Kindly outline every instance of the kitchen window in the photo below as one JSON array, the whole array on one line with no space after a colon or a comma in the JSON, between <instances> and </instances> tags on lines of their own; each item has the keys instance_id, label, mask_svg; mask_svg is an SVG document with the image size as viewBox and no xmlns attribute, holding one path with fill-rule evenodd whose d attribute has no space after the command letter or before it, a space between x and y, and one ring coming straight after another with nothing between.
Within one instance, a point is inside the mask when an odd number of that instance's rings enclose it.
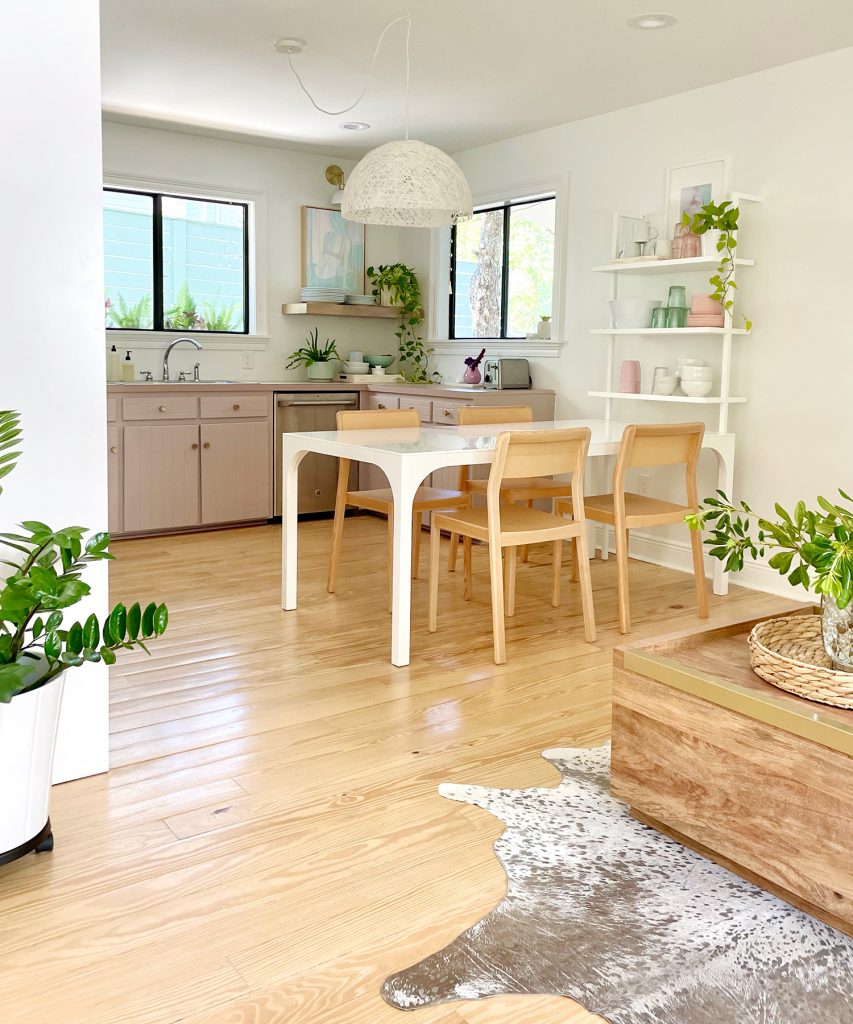
<instances>
[{"instance_id":1,"label":"kitchen window","mask_svg":"<svg viewBox=\"0 0 853 1024\"><path fill-rule=\"evenodd\" d=\"M107 330L202 331L224 334L247 334L249 330L249 212L247 203L121 189L105 188L103 194L104 236L105 319Z\"/></svg>"},{"instance_id":2,"label":"kitchen window","mask_svg":"<svg viewBox=\"0 0 853 1024\"><path fill-rule=\"evenodd\" d=\"M553 301L556 219L556 196L551 194L514 200L477 209L472 219L455 225L451 232L449 334L450 339L523 339L535 332L542 316L551 317Z\"/></svg>"}]
</instances>

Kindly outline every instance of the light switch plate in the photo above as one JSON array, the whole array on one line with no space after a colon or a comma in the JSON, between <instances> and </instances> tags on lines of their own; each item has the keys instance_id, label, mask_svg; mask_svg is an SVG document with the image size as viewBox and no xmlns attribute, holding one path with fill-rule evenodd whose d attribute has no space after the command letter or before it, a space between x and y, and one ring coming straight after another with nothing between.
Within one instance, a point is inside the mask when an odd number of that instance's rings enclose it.
<instances>
[{"instance_id":1,"label":"light switch plate","mask_svg":"<svg viewBox=\"0 0 853 1024\"><path fill-rule=\"evenodd\" d=\"M242 353L242 369L254 369L254 354L251 350L246 352Z\"/></svg>"}]
</instances>

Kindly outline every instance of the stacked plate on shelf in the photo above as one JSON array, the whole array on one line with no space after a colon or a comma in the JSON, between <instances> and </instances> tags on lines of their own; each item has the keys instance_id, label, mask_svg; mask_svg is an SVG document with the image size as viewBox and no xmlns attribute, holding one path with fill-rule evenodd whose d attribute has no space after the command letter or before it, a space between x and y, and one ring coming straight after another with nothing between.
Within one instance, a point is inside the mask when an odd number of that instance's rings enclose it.
<instances>
[{"instance_id":1,"label":"stacked plate on shelf","mask_svg":"<svg viewBox=\"0 0 853 1024\"><path fill-rule=\"evenodd\" d=\"M356 305L375 305L376 301L375 297L371 295L357 294L346 294L346 303Z\"/></svg>"},{"instance_id":2,"label":"stacked plate on shelf","mask_svg":"<svg viewBox=\"0 0 853 1024\"><path fill-rule=\"evenodd\" d=\"M721 304L707 295L693 294L692 307L687 320L687 327L720 328L724 326L724 314Z\"/></svg>"},{"instance_id":3,"label":"stacked plate on shelf","mask_svg":"<svg viewBox=\"0 0 853 1024\"><path fill-rule=\"evenodd\" d=\"M345 302L346 298L346 291L342 289L325 288L310 286L306 286L301 289L301 300L304 302L323 302L341 304Z\"/></svg>"}]
</instances>

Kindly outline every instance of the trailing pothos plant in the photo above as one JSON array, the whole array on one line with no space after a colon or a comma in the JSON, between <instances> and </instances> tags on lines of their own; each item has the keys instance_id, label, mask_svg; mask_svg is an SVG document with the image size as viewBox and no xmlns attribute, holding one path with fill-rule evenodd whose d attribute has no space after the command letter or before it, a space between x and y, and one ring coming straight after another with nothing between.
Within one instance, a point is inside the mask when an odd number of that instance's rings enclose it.
<instances>
[{"instance_id":1,"label":"trailing pothos plant","mask_svg":"<svg viewBox=\"0 0 853 1024\"><path fill-rule=\"evenodd\" d=\"M0 554L9 548L20 556L14 561L0 557L0 564L9 570L0 583L0 703L9 703L16 695L39 689L67 670L91 662L116 663L116 651L138 648L147 651L146 641L164 634L169 620L166 605L152 602L146 606L117 604L102 622L93 612L84 622L64 623L65 612L89 595L91 588L81 578L87 564L114 558L107 551L110 539L107 533L86 534L86 527L73 526L55 530L39 521L23 521L18 532L0 534ZM0 479L12 472L21 453L18 449L22 439L19 413L0 410Z\"/></svg>"},{"instance_id":2,"label":"trailing pothos plant","mask_svg":"<svg viewBox=\"0 0 853 1024\"><path fill-rule=\"evenodd\" d=\"M710 297L719 302L727 313L733 313L734 301L731 292L737 289L737 283L733 279L735 252L737 245L736 233L738 229L739 208L727 200L718 204L708 203L692 216L685 211L682 215L682 224L690 229L692 233L701 235L711 230L716 230L720 232L716 246L720 261L716 272L708 281L715 288ZM742 314L746 330L750 330L753 322Z\"/></svg>"},{"instance_id":3,"label":"trailing pothos plant","mask_svg":"<svg viewBox=\"0 0 853 1024\"><path fill-rule=\"evenodd\" d=\"M409 383L433 383L442 380L438 371L429 372L430 357L434 350L423 342L416 332L425 318L418 279L413 269L401 263L388 265L367 268L367 275L372 285L372 293L378 300L382 298L397 309L399 323L395 333L398 339L399 370L404 379Z\"/></svg>"},{"instance_id":4,"label":"trailing pothos plant","mask_svg":"<svg viewBox=\"0 0 853 1024\"><path fill-rule=\"evenodd\" d=\"M853 599L853 509L831 501L822 496L817 497L818 510L810 509L800 500L791 512L775 503L776 520L755 514L745 501L735 506L722 491L717 491L718 497L705 498L698 513L686 515L685 520L692 530L710 524L710 532L705 541L711 555L724 562L726 571L737 571L743 568L745 554L755 559L770 551L769 565L787 578L791 584L832 598L841 609L847 607ZM853 503L849 493L839 490L842 500Z\"/></svg>"}]
</instances>

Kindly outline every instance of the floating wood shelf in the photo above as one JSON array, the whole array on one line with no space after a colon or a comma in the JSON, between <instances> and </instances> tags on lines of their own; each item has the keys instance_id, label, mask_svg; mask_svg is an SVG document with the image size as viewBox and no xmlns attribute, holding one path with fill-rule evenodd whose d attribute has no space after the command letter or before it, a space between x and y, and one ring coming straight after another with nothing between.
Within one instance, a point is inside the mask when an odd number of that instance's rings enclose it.
<instances>
[{"instance_id":1,"label":"floating wood shelf","mask_svg":"<svg viewBox=\"0 0 853 1024\"><path fill-rule=\"evenodd\" d=\"M375 305L366 305L320 302L298 302L282 304L282 315L326 315L351 317L384 318L396 318L398 314L396 307Z\"/></svg>"}]
</instances>

